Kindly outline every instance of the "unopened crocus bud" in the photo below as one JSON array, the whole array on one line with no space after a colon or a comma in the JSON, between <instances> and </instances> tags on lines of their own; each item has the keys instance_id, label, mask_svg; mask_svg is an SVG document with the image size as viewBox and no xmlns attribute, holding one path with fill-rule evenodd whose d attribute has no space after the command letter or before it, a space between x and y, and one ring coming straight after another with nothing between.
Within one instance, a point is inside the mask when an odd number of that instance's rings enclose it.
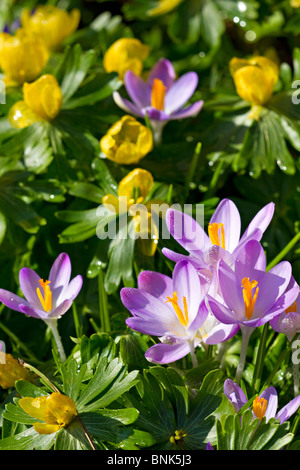
<instances>
[{"instance_id":1,"label":"unopened crocus bud","mask_svg":"<svg viewBox=\"0 0 300 470\"><path fill-rule=\"evenodd\" d=\"M17 30L15 36L8 33L0 33L0 67L5 77L4 80L8 86L19 86L26 82L30 82L34 80L38 77L48 61L49 53L43 38L37 34L30 33L21 28Z\"/></svg>"},{"instance_id":2,"label":"unopened crocus bud","mask_svg":"<svg viewBox=\"0 0 300 470\"><path fill-rule=\"evenodd\" d=\"M11 125L16 128L23 128L39 121L50 121L56 117L61 109L63 98L61 89L56 79L53 75L46 74L42 76L33 83L24 83L23 88L23 100L16 102L10 110L8 115L8 119Z\"/></svg>"},{"instance_id":3,"label":"unopened crocus bud","mask_svg":"<svg viewBox=\"0 0 300 470\"><path fill-rule=\"evenodd\" d=\"M20 364L18 360L17 360L10 354L6 354L0 351L0 386L4 389L11 388L15 386L15 381L21 380L32 381L33 374L27 369Z\"/></svg>"},{"instance_id":4,"label":"unopened crocus bud","mask_svg":"<svg viewBox=\"0 0 300 470\"><path fill-rule=\"evenodd\" d=\"M66 11L50 5L43 6L41 5L36 8L32 14L29 8L25 8L22 13L21 19L21 23L24 28L30 32L37 33L42 36L45 41L47 46L50 50L54 50L60 46L66 38L72 34L78 27L80 19L80 11L77 9L73 9L70 13Z\"/></svg>"},{"instance_id":5,"label":"unopened crocus bud","mask_svg":"<svg viewBox=\"0 0 300 470\"><path fill-rule=\"evenodd\" d=\"M140 76L143 68L143 63L147 58L150 51L149 46L143 44L140 40L133 38L121 38L112 44L106 52L103 59L103 64L104 68L107 73L116 72L118 73L120 79L123 80L126 72L129 70Z\"/></svg>"},{"instance_id":6,"label":"unopened crocus bud","mask_svg":"<svg viewBox=\"0 0 300 470\"><path fill-rule=\"evenodd\" d=\"M153 139L151 130L139 122L131 116L125 115L110 128L105 136L101 139L100 143L101 149L108 159L120 164L128 164L128 165L137 163L153 149Z\"/></svg>"}]
</instances>

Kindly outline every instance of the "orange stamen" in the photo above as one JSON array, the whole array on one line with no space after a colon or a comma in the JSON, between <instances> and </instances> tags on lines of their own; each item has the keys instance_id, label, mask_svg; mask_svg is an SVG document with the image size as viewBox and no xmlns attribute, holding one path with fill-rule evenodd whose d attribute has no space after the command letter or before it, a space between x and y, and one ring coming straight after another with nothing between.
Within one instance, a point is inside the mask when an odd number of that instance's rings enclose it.
<instances>
[{"instance_id":1,"label":"orange stamen","mask_svg":"<svg viewBox=\"0 0 300 470\"><path fill-rule=\"evenodd\" d=\"M248 320L251 319L257 298L259 290L259 287L256 287L258 283L256 280L254 280L250 281L249 278L242 278L243 295L245 306L245 315ZM256 288L254 295L252 295L252 290L255 286Z\"/></svg>"},{"instance_id":2,"label":"orange stamen","mask_svg":"<svg viewBox=\"0 0 300 470\"><path fill-rule=\"evenodd\" d=\"M221 247L225 250L225 235L224 224L222 223L210 223L208 226L208 234L211 241L212 245L216 245ZM220 228L221 240L220 242L219 230Z\"/></svg>"},{"instance_id":3,"label":"orange stamen","mask_svg":"<svg viewBox=\"0 0 300 470\"><path fill-rule=\"evenodd\" d=\"M52 293L49 286L50 282L51 281L40 279L39 282L43 289L44 293L44 298L42 295L40 288L36 289L38 297L43 307L46 312L50 312L52 308Z\"/></svg>"},{"instance_id":4,"label":"orange stamen","mask_svg":"<svg viewBox=\"0 0 300 470\"><path fill-rule=\"evenodd\" d=\"M155 78L153 82L152 90L151 95L151 106L161 111L165 110L164 109L164 104L166 91L167 89L161 80Z\"/></svg>"},{"instance_id":5,"label":"orange stamen","mask_svg":"<svg viewBox=\"0 0 300 470\"><path fill-rule=\"evenodd\" d=\"M285 311L286 314L293 312L297 312L297 307L296 300L292 305L288 307Z\"/></svg>"},{"instance_id":6,"label":"orange stamen","mask_svg":"<svg viewBox=\"0 0 300 470\"><path fill-rule=\"evenodd\" d=\"M178 303L178 299L177 292L174 292L172 297L170 298L168 295L166 303L171 302L177 316L182 326L187 326L189 320L188 319L188 311L186 298L187 297L183 296L183 300L184 314Z\"/></svg>"},{"instance_id":7,"label":"orange stamen","mask_svg":"<svg viewBox=\"0 0 300 470\"><path fill-rule=\"evenodd\" d=\"M261 421L265 414L267 407L268 403L266 399L257 397L254 399L253 406L253 411L254 413L259 419Z\"/></svg>"}]
</instances>

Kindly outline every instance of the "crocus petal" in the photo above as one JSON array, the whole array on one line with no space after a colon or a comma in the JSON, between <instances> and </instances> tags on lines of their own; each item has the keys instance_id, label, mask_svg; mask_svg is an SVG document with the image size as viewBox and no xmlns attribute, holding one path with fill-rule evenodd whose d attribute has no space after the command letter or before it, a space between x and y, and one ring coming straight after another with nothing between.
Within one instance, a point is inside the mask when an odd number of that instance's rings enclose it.
<instances>
[{"instance_id":1,"label":"crocus petal","mask_svg":"<svg viewBox=\"0 0 300 470\"><path fill-rule=\"evenodd\" d=\"M277 265L265 274L264 279L259 282L258 275L253 274L252 279L256 279L259 283L259 289L260 289L255 306L254 311L254 317L257 317L256 312L265 312L270 309L275 302L280 298L285 291L289 283L291 278L292 270L290 263L286 261L283 261Z\"/></svg>"},{"instance_id":2,"label":"crocus petal","mask_svg":"<svg viewBox=\"0 0 300 470\"><path fill-rule=\"evenodd\" d=\"M203 342L209 345L219 344L220 343L228 340L234 336L239 330L240 328L238 324L230 325L226 325L222 323L218 323L203 339Z\"/></svg>"},{"instance_id":3,"label":"crocus petal","mask_svg":"<svg viewBox=\"0 0 300 470\"><path fill-rule=\"evenodd\" d=\"M225 249L231 253L238 244L240 238L241 222L240 215L238 210L236 206L231 200L227 199L223 199L219 204L216 209L209 223L222 223L224 227L225 237Z\"/></svg>"},{"instance_id":4,"label":"crocus petal","mask_svg":"<svg viewBox=\"0 0 300 470\"><path fill-rule=\"evenodd\" d=\"M167 114L171 114L182 108L185 104L191 97L193 95L198 84L198 77L197 73L193 72L188 72L175 81L173 85L168 89L165 98L165 110Z\"/></svg>"},{"instance_id":5,"label":"crocus petal","mask_svg":"<svg viewBox=\"0 0 300 470\"><path fill-rule=\"evenodd\" d=\"M151 89L149 85L140 77L134 73L130 70L128 70L125 75L124 79L126 90L128 94L133 102L138 108L142 108L146 107L151 106Z\"/></svg>"},{"instance_id":6,"label":"crocus petal","mask_svg":"<svg viewBox=\"0 0 300 470\"><path fill-rule=\"evenodd\" d=\"M36 272L29 268L24 267L20 270L19 275L19 279L20 287L23 293L30 305L34 308L38 309L42 309L42 306L39 300L37 293L37 289L41 289L41 293L42 291L41 286L39 282L41 278Z\"/></svg>"},{"instance_id":7,"label":"crocus petal","mask_svg":"<svg viewBox=\"0 0 300 470\"><path fill-rule=\"evenodd\" d=\"M178 111L177 111L169 116L169 119L173 120L182 119L195 116L199 113L203 106L204 102L204 101L201 100L194 103Z\"/></svg>"},{"instance_id":8,"label":"crocus petal","mask_svg":"<svg viewBox=\"0 0 300 470\"><path fill-rule=\"evenodd\" d=\"M236 413L237 412L248 402L246 401L248 401L242 389L234 382L230 379L226 379L224 383L224 393L227 398L228 398L233 405Z\"/></svg>"},{"instance_id":9,"label":"crocus petal","mask_svg":"<svg viewBox=\"0 0 300 470\"><path fill-rule=\"evenodd\" d=\"M203 229L197 222L197 221L187 214L183 212L176 210L172 209L168 209L166 213L166 221L167 227L170 233L175 240L188 252L192 251L201 255L203 250L207 247L211 246L210 240L207 235Z\"/></svg>"},{"instance_id":10,"label":"crocus petal","mask_svg":"<svg viewBox=\"0 0 300 470\"><path fill-rule=\"evenodd\" d=\"M166 113L155 108L149 107L145 108L143 108L143 115L144 117L147 113L149 120L150 118L150 122L155 121L168 121L170 118L170 116Z\"/></svg>"},{"instance_id":11,"label":"crocus petal","mask_svg":"<svg viewBox=\"0 0 300 470\"><path fill-rule=\"evenodd\" d=\"M164 247L163 249L162 247L162 253L169 259L175 262L178 262L182 260L188 260L189 262L189 255L184 255L173 251L169 249Z\"/></svg>"},{"instance_id":12,"label":"crocus petal","mask_svg":"<svg viewBox=\"0 0 300 470\"><path fill-rule=\"evenodd\" d=\"M173 273L173 277L174 291L176 291L178 296L178 300L183 312L183 307L182 300L184 296L186 298L189 322L193 322L197 315L199 310L199 306L202 300L202 290L200 282L200 279L196 270L192 265L192 264L186 261L180 261L175 267Z\"/></svg>"},{"instance_id":13,"label":"crocus petal","mask_svg":"<svg viewBox=\"0 0 300 470\"><path fill-rule=\"evenodd\" d=\"M68 285L70 280L71 272L71 262L69 256L65 253L61 253L56 259L53 264L50 271L49 278L50 283L50 287L52 294L52 305L55 306L58 298L59 298L63 291Z\"/></svg>"},{"instance_id":14,"label":"crocus petal","mask_svg":"<svg viewBox=\"0 0 300 470\"><path fill-rule=\"evenodd\" d=\"M187 341L183 341L172 345L168 344L160 343L153 346L148 349L145 356L150 362L162 364L166 364L174 362L182 358L187 355L190 351L189 345Z\"/></svg>"},{"instance_id":15,"label":"crocus petal","mask_svg":"<svg viewBox=\"0 0 300 470\"><path fill-rule=\"evenodd\" d=\"M127 113L132 114L138 117L144 117L144 115L140 109L135 105L128 100L122 97L121 96L116 90L113 94L113 98L115 102L121 109Z\"/></svg>"},{"instance_id":16,"label":"crocus petal","mask_svg":"<svg viewBox=\"0 0 300 470\"><path fill-rule=\"evenodd\" d=\"M262 236L265 231L269 225L272 219L274 212L275 208L275 204L272 202L262 208L256 215L252 220L242 236L241 241L242 241L252 233L257 228L261 230Z\"/></svg>"},{"instance_id":17,"label":"crocus petal","mask_svg":"<svg viewBox=\"0 0 300 470\"><path fill-rule=\"evenodd\" d=\"M275 418L280 420L280 424L281 424L288 420L298 409L300 405L300 394L299 396L295 398L286 405L279 411L275 417Z\"/></svg>"},{"instance_id":18,"label":"crocus petal","mask_svg":"<svg viewBox=\"0 0 300 470\"><path fill-rule=\"evenodd\" d=\"M241 313L245 311L243 296L241 285L241 280L238 280L235 272L222 260L220 260L218 270L218 274L219 284L225 304L228 306L231 311L235 312L233 315L242 322L245 318Z\"/></svg>"},{"instance_id":19,"label":"crocus petal","mask_svg":"<svg viewBox=\"0 0 300 470\"><path fill-rule=\"evenodd\" d=\"M152 271L142 271L138 277L138 288L147 292L154 296L163 300L167 300L166 299L168 295L172 295L173 290L173 283L172 279L168 276Z\"/></svg>"},{"instance_id":20,"label":"crocus petal","mask_svg":"<svg viewBox=\"0 0 300 470\"><path fill-rule=\"evenodd\" d=\"M65 313L68 311L72 304L72 300L66 299L52 311L49 313L48 318L51 319L55 318L59 318Z\"/></svg>"},{"instance_id":21,"label":"crocus petal","mask_svg":"<svg viewBox=\"0 0 300 470\"><path fill-rule=\"evenodd\" d=\"M57 300L57 304L59 304L65 300L71 300L71 301L75 299L79 293L82 287L83 281L82 275L78 275L74 278L73 278L66 288L63 290L61 294Z\"/></svg>"},{"instance_id":22,"label":"crocus petal","mask_svg":"<svg viewBox=\"0 0 300 470\"><path fill-rule=\"evenodd\" d=\"M222 323L229 325L238 324L238 320L235 314L229 309L225 306L221 304L209 295L207 295L207 299L209 307L214 316Z\"/></svg>"},{"instance_id":23,"label":"crocus petal","mask_svg":"<svg viewBox=\"0 0 300 470\"><path fill-rule=\"evenodd\" d=\"M34 308L29 305L28 305L22 304L24 305L20 305L20 311L25 314L34 318L45 320L48 318L48 313L41 309Z\"/></svg>"},{"instance_id":24,"label":"crocus petal","mask_svg":"<svg viewBox=\"0 0 300 470\"><path fill-rule=\"evenodd\" d=\"M23 313L23 311L20 306L27 305L28 305L28 302L24 299L15 294L3 289L0 289L0 301L7 307L15 311L17 311Z\"/></svg>"},{"instance_id":25,"label":"crocus petal","mask_svg":"<svg viewBox=\"0 0 300 470\"><path fill-rule=\"evenodd\" d=\"M260 398L264 398L268 403L265 415L267 421L271 418L275 417L278 405L278 396L276 390L273 386L266 388L260 395Z\"/></svg>"},{"instance_id":26,"label":"crocus petal","mask_svg":"<svg viewBox=\"0 0 300 470\"><path fill-rule=\"evenodd\" d=\"M148 79L148 84L152 87L154 79L156 78L162 81L165 86L166 86L168 90L172 85L173 84L176 77L176 75L173 66L169 60L162 58L154 65L149 74Z\"/></svg>"}]
</instances>

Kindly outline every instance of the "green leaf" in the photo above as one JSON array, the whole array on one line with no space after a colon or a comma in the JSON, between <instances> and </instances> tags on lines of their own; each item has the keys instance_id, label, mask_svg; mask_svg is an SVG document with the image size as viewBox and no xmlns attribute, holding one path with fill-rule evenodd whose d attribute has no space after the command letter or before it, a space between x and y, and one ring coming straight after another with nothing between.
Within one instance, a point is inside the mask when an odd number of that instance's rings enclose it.
<instances>
[{"instance_id":1,"label":"green leaf","mask_svg":"<svg viewBox=\"0 0 300 470\"><path fill-rule=\"evenodd\" d=\"M36 432L33 428L30 428L14 436L0 440L0 450L49 450L53 445L56 438L56 433L48 435L41 435Z\"/></svg>"}]
</instances>

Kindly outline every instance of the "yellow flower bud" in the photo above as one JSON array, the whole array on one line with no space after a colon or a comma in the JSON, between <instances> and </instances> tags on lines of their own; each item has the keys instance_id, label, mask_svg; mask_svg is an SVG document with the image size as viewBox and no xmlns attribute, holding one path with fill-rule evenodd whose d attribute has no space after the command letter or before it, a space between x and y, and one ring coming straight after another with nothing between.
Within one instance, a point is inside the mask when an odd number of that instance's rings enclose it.
<instances>
[{"instance_id":1,"label":"yellow flower bud","mask_svg":"<svg viewBox=\"0 0 300 470\"><path fill-rule=\"evenodd\" d=\"M103 62L104 69L107 73L116 72L118 73L120 79L123 80L126 72L129 70L140 76L143 68L143 63L148 57L150 50L148 46L143 44L140 40L133 38L121 38L111 45L104 55Z\"/></svg>"},{"instance_id":2,"label":"yellow flower bud","mask_svg":"<svg viewBox=\"0 0 300 470\"><path fill-rule=\"evenodd\" d=\"M158 0L158 5L152 9L148 10L147 15L150 16L156 16L165 14L172 10L183 1L181 0Z\"/></svg>"},{"instance_id":3,"label":"yellow flower bud","mask_svg":"<svg viewBox=\"0 0 300 470\"><path fill-rule=\"evenodd\" d=\"M276 63L265 57L258 56L248 60L233 58L230 62L230 71L234 81L238 95L244 100L254 105L261 106L268 102L272 95L274 87L278 80L279 76L279 70Z\"/></svg>"},{"instance_id":4,"label":"yellow flower bud","mask_svg":"<svg viewBox=\"0 0 300 470\"><path fill-rule=\"evenodd\" d=\"M101 139L100 143L101 149L108 159L120 164L133 164L137 163L153 149L153 138L151 130L139 122L131 116L127 115L124 116L111 127L105 136Z\"/></svg>"},{"instance_id":5,"label":"yellow flower bud","mask_svg":"<svg viewBox=\"0 0 300 470\"><path fill-rule=\"evenodd\" d=\"M31 32L40 34L44 39L49 49L52 50L60 46L66 38L72 34L78 27L80 20L80 11L77 9L73 9L70 13L66 11L50 5L38 6L32 15L29 8L25 8L22 12L21 21L22 26Z\"/></svg>"},{"instance_id":6,"label":"yellow flower bud","mask_svg":"<svg viewBox=\"0 0 300 470\"><path fill-rule=\"evenodd\" d=\"M47 74L40 77L39 79L32 83L24 83L23 88L23 101L16 102L10 110L8 114L8 119L11 125L16 128L23 128L36 122L41 120L50 121L55 118L58 114L62 105L63 98L61 90L56 78L52 75Z\"/></svg>"},{"instance_id":7,"label":"yellow flower bud","mask_svg":"<svg viewBox=\"0 0 300 470\"><path fill-rule=\"evenodd\" d=\"M11 354L6 354L0 351L0 386L4 389L11 388L15 386L15 381L21 380L32 381L32 373L27 369L22 366Z\"/></svg>"},{"instance_id":8,"label":"yellow flower bud","mask_svg":"<svg viewBox=\"0 0 300 470\"><path fill-rule=\"evenodd\" d=\"M44 41L39 35L30 33L21 28L16 31L14 36L7 33L0 33L0 66L5 77L6 84L10 86L17 86L21 85L26 81L30 82L34 80L38 77L48 61L49 53Z\"/></svg>"},{"instance_id":9,"label":"yellow flower bud","mask_svg":"<svg viewBox=\"0 0 300 470\"><path fill-rule=\"evenodd\" d=\"M50 395L33 398L27 397L21 398L18 403L23 410L30 416L43 421L42 423L34 423L33 428L40 434L51 434L58 431L59 429L67 427L74 419L77 415L76 406L72 399L58 392L55 392Z\"/></svg>"}]
</instances>

